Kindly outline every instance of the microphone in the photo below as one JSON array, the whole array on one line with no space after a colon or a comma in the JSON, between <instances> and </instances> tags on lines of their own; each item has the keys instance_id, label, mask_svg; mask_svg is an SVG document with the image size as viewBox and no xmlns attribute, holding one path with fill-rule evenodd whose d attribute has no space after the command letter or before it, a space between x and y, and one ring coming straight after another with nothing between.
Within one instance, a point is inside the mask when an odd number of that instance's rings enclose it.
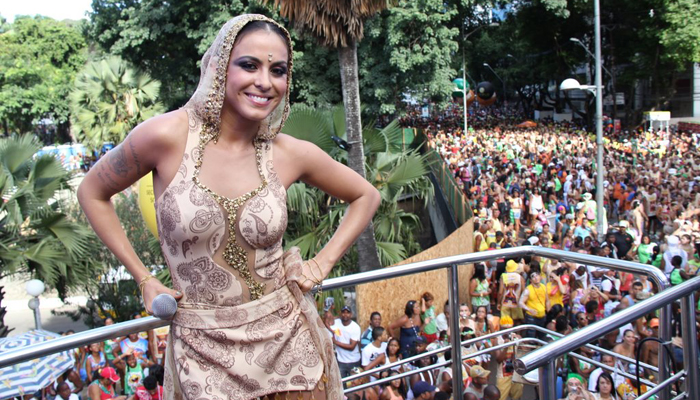
<instances>
[{"instance_id":1,"label":"microphone","mask_svg":"<svg viewBox=\"0 0 700 400\"><path fill-rule=\"evenodd\" d=\"M157 295L152 302L152 313L154 317L165 320L171 320L175 314L177 310L177 302L174 297L166 293L162 293Z\"/></svg>"}]
</instances>

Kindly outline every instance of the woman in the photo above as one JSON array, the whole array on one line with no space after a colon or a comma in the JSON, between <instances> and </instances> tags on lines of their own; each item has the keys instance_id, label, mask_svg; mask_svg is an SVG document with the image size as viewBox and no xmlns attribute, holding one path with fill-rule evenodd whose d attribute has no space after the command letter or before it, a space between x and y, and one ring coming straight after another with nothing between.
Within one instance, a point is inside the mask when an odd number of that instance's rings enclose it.
<instances>
[{"instance_id":1,"label":"woman","mask_svg":"<svg viewBox=\"0 0 700 400\"><path fill-rule=\"evenodd\" d=\"M561 400L594 400L594 396L589 392L585 388L582 382L583 381L576 377L572 377L567 380L566 386L567 392L567 396Z\"/></svg>"},{"instance_id":2,"label":"woman","mask_svg":"<svg viewBox=\"0 0 700 400\"><path fill-rule=\"evenodd\" d=\"M612 376L608 372L604 372L598 376L598 380L596 384L596 390L597 394L594 395L596 400L618 400L619 398L616 392Z\"/></svg>"},{"instance_id":3,"label":"woman","mask_svg":"<svg viewBox=\"0 0 700 400\"><path fill-rule=\"evenodd\" d=\"M614 346L613 351L618 354L632 359L636 359L636 349L637 337L633 329L628 329L623 333L623 342ZM628 367L629 367L629 363L619 360L618 360L621 364L625 371L629 372Z\"/></svg>"},{"instance_id":4,"label":"woman","mask_svg":"<svg viewBox=\"0 0 700 400\"><path fill-rule=\"evenodd\" d=\"M515 227L515 238L519 237L523 204L522 198L518 189L514 189L513 192L512 197L509 198L511 213L511 220Z\"/></svg>"},{"instance_id":5,"label":"woman","mask_svg":"<svg viewBox=\"0 0 700 400\"><path fill-rule=\"evenodd\" d=\"M391 338L387 343L385 351L385 361L384 365L394 364L402 359L401 352L400 353L401 348L399 340L395 338ZM403 372L403 365L398 365L391 367L391 371Z\"/></svg>"},{"instance_id":6,"label":"woman","mask_svg":"<svg viewBox=\"0 0 700 400\"><path fill-rule=\"evenodd\" d=\"M124 142L112 150L87 174L78 191L79 200L96 233L138 281L148 313L154 298L161 293L171 294L180 302L173 320L166 358L165 389L167 399L181 399L184 393L206 393L209 398L251 398L291 393L305 398L336 399L342 396L337 363L312 298L303 294L322 281L370 221L380 201L377 191L356 173L331 159L325 152L311 144L279 133L289 112L292 54L290 35L279 24L261 15L241 15L226 23L203 58L199 87L184 108L147 120L133 130ZM303 263L297 248L283 254L281 243L286 226L286 188L298 180L304 181L349 204L344 218L333 237L313 259ZM109 198L126 188L152 170L160 239L173 282L170 290L151 275L128 242ZM306 379L293 379L287 370L293 366ZM291 351L295 343L311 351ZM274 357L283 352L290 357Z\"/></svg>"},{"instance_id":7,"label":"woman","mask_svg":"<svg viewBox=\"0 0 700 400\"><path fill-rule=\"evenodd\" d=\"M389 326L389 330L394 338L400 337L401 354L404 359L413 355L415 348L415 342L419 335L421 330L420 308L417 302L413 300L407 302L404 315L400 317ZM396 331L398 327L401 331Z\"/></svg>"},{"instance_id":8,"label":"woman","mask_svg":"<svg viewBox=\"0 0 700 400\"><path fill-rule=\"evenodd\" d=\"M89 353L86 360L86 370L89 383L98 378L98 374L99 370L107 366L107 360L103 351L99 343L93 343L88 347Z\"/></svg>"},{"instance_id":9,"label":"woman","mask_svg":"<svg viewBox=\"0 0 700 400\"><path fill-rule=\"evenodd\" d=\"M398 379L391 380L388 384L385 384L382 392L378 399L382 400L404 400L406 397L406 391L403 379ZM399 374L399 372L394 370L390 370L387 375L387 377L395 376Z\"/></svg>"},{"instance_id":10,"label":"woman","mask_svg":"<svg viewBox=\"0 0 700 400\"><path fill-rule=\"evenodd\" d=\"M489 281L486 276L486 269L483 263L479 263L474 266L474 272L470 282L470 290L472 309L475 309L480 306L490 306L490 300L491 286Z\"/></svg>"}]
</instances>

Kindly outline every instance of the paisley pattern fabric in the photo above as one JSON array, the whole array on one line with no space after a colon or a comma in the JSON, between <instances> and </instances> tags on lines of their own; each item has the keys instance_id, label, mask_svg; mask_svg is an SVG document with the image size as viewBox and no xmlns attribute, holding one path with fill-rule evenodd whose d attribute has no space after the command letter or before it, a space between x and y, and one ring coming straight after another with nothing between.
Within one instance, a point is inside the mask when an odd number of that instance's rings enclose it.
<instances>
[{"instance_id":1,"label":"paisley pattern fabric","mask_svg":"<svg viewBox=\"0 0 700 400\"><path fill-rule=\"evenodd\" d=\"M194 112L188 109L189 133L181 165L176 176L156 201L156 215L161 246L172 276L173 288L184 293L172 323L166 354L165 398L176 400L246 400L283 391L310 391L323 388L328 399L342 399L342 389L339 372L330 341L312 298L301 293L298 282L303 262L297 248L284 253L281 241L287 224L286 191L274 170L272 141L263 143L264 174L269 183L267 187L245 203L238 214L237 232L227 233L225 211L205 192L192 182L193 161L202 124ZM247 288L235 271L220 259L221 248L229 234L239 235L241 245L247 252L251 272L257 281L266 283L268 292L260 299L247 302Z\"/></svg>"}]
</instances>

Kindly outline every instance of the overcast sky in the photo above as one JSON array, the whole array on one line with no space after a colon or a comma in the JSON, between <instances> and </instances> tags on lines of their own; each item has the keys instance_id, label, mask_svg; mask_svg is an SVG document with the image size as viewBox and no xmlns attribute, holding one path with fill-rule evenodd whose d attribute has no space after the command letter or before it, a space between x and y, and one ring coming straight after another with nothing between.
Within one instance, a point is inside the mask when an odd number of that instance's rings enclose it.
<instances>
[{"instance_id":1,"label":"overcast sky","mask_svg":"<svg viewBox=\"0 0 700 400\"><path fill-rule=\"evenodd\" d=\"M0 0L0 14L10 22L13 21L16 15L41 15L53 18L58 20L69 19L77 20L82 18L86 18L85 13L91 9L91 0Z\"/></svg>"}]
</instances>

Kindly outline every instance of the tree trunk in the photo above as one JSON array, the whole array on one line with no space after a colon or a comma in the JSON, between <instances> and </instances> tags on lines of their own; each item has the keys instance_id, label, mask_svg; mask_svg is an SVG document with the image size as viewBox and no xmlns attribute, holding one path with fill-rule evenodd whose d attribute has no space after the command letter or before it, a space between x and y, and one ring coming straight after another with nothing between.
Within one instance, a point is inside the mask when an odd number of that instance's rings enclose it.
<instances>
[{"instance_id":1,"label":"tree trunk","mask_svg":"<svg viewBox=\"0 0 700 400\"><path fill-rule=\"evenodd\" d=\"M10 329L5 325L4 321L4 317L6 313L6 307L0 307L0 338L2 338L7 337L8 333L14 329ZM0 287L0 304L1 304L4 297L5 292L4 291L4 287Z\"/></svg>"},{"instance_id":2,"label":"tree trunk","mask_svg":"<svg viewBox=\"0 0 700 400\"><path fill-rule=\"evenodd\" d=\"M352 41L347 47L338 47L343 98L344 102L347 139L351 146L348 152L348 166L364 178L366 178L365 171L361 118L358 72L357 51L356 43ZM371 220L366 229L362 232L357 241L359 271L368 271L381 268L374 233L373 224Z\"/></svg>"}]
</instances>

